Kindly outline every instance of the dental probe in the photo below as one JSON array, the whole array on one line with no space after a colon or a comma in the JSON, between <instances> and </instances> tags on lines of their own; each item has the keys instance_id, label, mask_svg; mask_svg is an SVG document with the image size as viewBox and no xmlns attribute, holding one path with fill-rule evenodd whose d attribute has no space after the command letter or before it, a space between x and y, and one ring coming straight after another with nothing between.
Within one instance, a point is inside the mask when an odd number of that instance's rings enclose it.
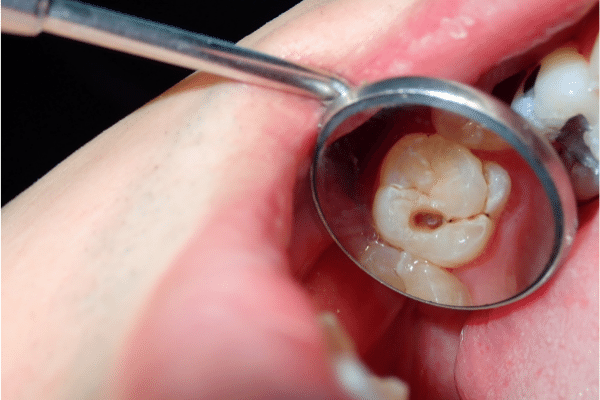
<instances>
[{"instance_id":1,"label":"dental probe","mask_svg":"<svg viewBox=\"0 0 600 400\"><path fill-rule=\"evenodd\" d=\"M192 69L199 69L236 80L311 97L322 102L324 106L311 169L311 188L316 209L326 229L348 258L380 283L413 299L437 306L458 309L481 309L498 307L524 298L542 286L562 264L571 246L577 225L577 211L573 189L563 162L548 140L540 137L529 123L499 100L470 86L446 80L414 76L391 78L354 87L340 77L240 47L228 42L70 0L3 0L2 5L2 32L33 36L45 32ZM403 252L381 241L373 223L373 197L376 182L369 168L377 163L377 154L394 140L415 138L431 124L434 112L447 113L451 118L467 119L504 145L504 153L490 151L496 156L510 155L510 162L517 163L518 178L527 176L527 191L522 202L535 201L521 219L526 222L503 251L511 254L480 269L471 267L466 273L475 273L481 285L475 285L473 277L456 275L422 260L413 261L423 265L420 287L431 289L433 280L428 280L431 273L456 281L472 293L467 302L454 302L417 294L409 290L410 280L402 278L395 263L400 259L407 260L420 244L403 246ZM489 237L491 229L472 229L474 221L465 214L458 223L477 235ZM441 218L441 223L447 238L458 238L458 244L468 242L464 235L458 234ZM435 210L424 209L413 215L418 226L418 218L437 217ZM476 218L488 227L493 226L483 214ZM468 258L459 258L453 267L459 268ZM436 221L426 233L435 237ZM515 246L517 241L536 246ZM414 271L412 260L406 271Z\"/></svg>"}]
</instances>

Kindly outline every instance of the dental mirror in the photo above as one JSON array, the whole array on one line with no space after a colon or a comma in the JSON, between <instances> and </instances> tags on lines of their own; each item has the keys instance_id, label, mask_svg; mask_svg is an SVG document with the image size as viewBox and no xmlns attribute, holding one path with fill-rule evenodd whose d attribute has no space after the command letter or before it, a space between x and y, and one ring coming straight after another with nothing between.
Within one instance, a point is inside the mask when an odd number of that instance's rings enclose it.
<instances>
[{"instance_id":1,"label":"dental mirror","mask_svg":"<svg viewBox=\"0 0 600 400\"><path fill-rule=\"evenodd\" d=\"M2 32L32 36L45 32L193 69L202 70L233 79L315 98L326 106L323 116L311 171L313 195L318 212L332 237L352 261L379 282L414 299L442 307L471 309L492 308L513 302L530 294L546 282L564 259L576 230L576 204L568 174L550 143L535 134L534 128L507 106L481 91L458 83L423 77L409 77L390 79L355 88L339 77L236 46L227 42L74 1L6 0L2 2Z\"/></svg>"}]
</instances>

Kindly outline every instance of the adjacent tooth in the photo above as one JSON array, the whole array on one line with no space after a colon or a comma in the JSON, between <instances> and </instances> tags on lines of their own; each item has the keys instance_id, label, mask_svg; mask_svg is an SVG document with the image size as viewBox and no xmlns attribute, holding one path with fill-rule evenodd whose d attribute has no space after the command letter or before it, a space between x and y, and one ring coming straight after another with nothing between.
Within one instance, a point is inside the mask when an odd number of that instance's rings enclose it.
<instances>
[{"instance_id":1,"label":"adjacent tooth","mask_svg":"<svg viewBox=\"0 0 600 400\"><path fill-rule=\"evenodd\" d=\"M377 232L390 244L442 267L453 268L472 260L482 252L493 230L493 222L485 214L487 208L496 213L506 199L508 189L501 178L509 177L499 173L497 164L487 172L491 178L492 189L485 180L482 162L467 149L438 135L411 134L404 137L390 149L384 160L381 172L380 185L375 196L373 207L373 218ZM488 200L489 193L493 193L493 198Z\"/></svg>"},{"instance_id":2,"label":"adjacent tooth","mask_svg":"<svg viewBox=\"0 0 600 400\"><path fill-rule=\"evenodd\" d=\"M425 260L416 258L404 251L379 243L372 243L367 249L360 260L363 265L382 270L394 271L398 278L402 283L402 288L397 288L412 296L425 300L448 305L467 306L472 304L468 288L456 277L447 271Z\"/></svg>"},{"instance_id":3,"label":"adjacent tooth","mask_svg":"<svg viewBox=\"0 0 600 400\"><path fill-rule=\"evenodd\" d=\"M432 121L437 133L448 139L458 143L470 149L474 149L495 151L510 148L510 145L501 137L495 133L483 127L474 121L462 116L442 110L433 108L432 111Z\"/></svg>"},{"instance_id":4,"label":"adjacent tooth","mask_svg":"<svg viewBox=\"0 0 600 400\"><path fill-rule=\"evenodd\" d=\"M572 48L567 47L556 50L544 58L541 63L541 67L534 86L535 100L534 109L536 116L548 126L559 128L563 126L570 117L580 114L585 116L592 125L597 121L592 121L587 117L594 115L597 120L598 98L590 89L592 84L592 77L589 70L589 65L585 58Z\"/></svg>"},{"instance_id":5,"label":"adjacent tooth","mask_svg":"<svg viewBox=\"0 0 600 400\"><path fill-rule=\"evenodd\" d=\"M409 389L405 383L394 377L381 378L374 375L359 359L354 343L348 334L339 323L337 317L331 313L324 313L319 318L323 330L330 359L335 375L341 388L350 396L355 399L390 400L407 400L409 396Z\"/></svg>"},{"instance_id":6,"label":"adjacent tooth","mask_svg":"<svg viewBox=\"0 0 600 400\"><path fill-rule=\"evenodd\" d=\"M588 62L574 47L565 47L557 49L542 59L539 72L534 87L526 93L521 93L516 97L511 106L514 110L525 118L550 140L554 140L559 134L560 130L569 119L578 115L583 115L587 121L589 129L584 133L584 140L594 157L599 158L598 141L598 109L599 105L598 88L598 35Z\"/></svg>"},{"instance_id":7,"label":"adjacent tooth","mask_svg":"<svg viewBox=\"0 0 600 400\"><path fill-rule=\"evenodd\" d=\"M496 217L502 210L509 196L511 187L511 181L507 171L502 168L499 164L492 162L484 162L483 168L485 179L488 185L488 193L487 200L484 212L492 218Z\"/></svg>"}]
</instances>

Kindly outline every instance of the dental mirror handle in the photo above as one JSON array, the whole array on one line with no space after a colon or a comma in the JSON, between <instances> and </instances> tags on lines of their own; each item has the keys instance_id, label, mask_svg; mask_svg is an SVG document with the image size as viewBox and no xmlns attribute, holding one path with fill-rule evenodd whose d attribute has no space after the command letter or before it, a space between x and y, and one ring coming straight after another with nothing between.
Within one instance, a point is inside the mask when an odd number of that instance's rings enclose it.
<instances>
[{"instance_id":1,"label":"dental mirror handle","mask_svg":"<svg viewBox=\"0 0 600 400\"><path fill-rule=\"evenodd\" d=\"M333 75L304 67L264 54L237 46L229 42L177 28L75 1L65 0L2 0L1 5L1 32L27 36L35 36L44 32L195 70L201 70L235 80L311 97L324 102L333 100L347 93L349 89L346 83Z\"/></svg>"}]
</instances>

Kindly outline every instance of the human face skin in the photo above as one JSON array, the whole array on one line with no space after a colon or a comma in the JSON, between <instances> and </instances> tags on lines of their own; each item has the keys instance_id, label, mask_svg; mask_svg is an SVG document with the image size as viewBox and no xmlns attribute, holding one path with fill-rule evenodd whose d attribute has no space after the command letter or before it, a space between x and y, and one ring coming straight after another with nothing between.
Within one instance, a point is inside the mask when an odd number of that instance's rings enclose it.
<instances>
[{"instance_id":1,"label":"human face skin","mask_svg":"<svg viewBox=\"0 0 600 400\"><path fill-rule=\"evenodd\" d=\"M342 395L328 366L316 310L333 310L355 341L360 355L377 373L397 375L409 383L414 398L440 399L521 398L592 398L598 394L598 201L580 208L580 227L569 260L548 285L532 297L500 310L467 313L436 309L415 303L371 280L349 262L333 244L315 218L306 179L322 106L313 101L231 82L197 73L90 142L3 209L2 240L3 387L6 398L156 397L283 398L330 398ZM335 72L355 83L416 73L474 84L493 67L497 83L521 66L498 63L544 41L586 15L594 2L555 0L542 3L509 1L349 1L305 2L242 41L244 46ZM597 32L597 18L591 18L594 36ZM584 31L578 41L589 42Z\"/></svg>"}]
</instances>

